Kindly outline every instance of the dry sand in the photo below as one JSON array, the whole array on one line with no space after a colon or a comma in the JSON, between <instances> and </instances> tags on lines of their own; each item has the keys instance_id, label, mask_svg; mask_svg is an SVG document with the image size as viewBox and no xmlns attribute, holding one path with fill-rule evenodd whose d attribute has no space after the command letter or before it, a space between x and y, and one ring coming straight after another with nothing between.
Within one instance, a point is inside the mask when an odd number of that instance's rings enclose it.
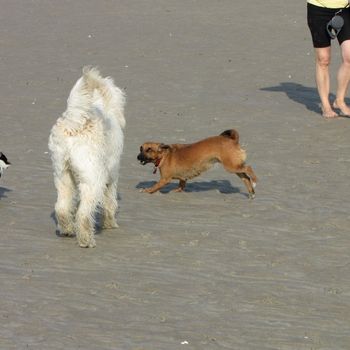
<instances>
[{"instance_id":1,"label":"dry sand","mask_svg":"<svg viewBox=\"0 0 350 350\"><path fill-rule=\"evenodd\" d=\"M79 349L164 350L191 349L283 350L350 349L350 294L349 177L350 157L349 118L327 121L321 118L314 82L313 52L306 22L305 1L158 0L150 1L73 0L0 0L0 22L1 124L0 148L13 164L0 181L0 349ZM53 210L56 197L47 145L50 128L64 109L69 91L86 64L98 65L103 73L114 77L117 84L126 90L128 98L126 111L127 127L119 188L120 204L119 221L121 229L99 232L96 249L80 249L74 239L56 237ZM256 200L249 200L242 182L219 167L191 181L185 193L168 193L175 183L160 194L150 195L139 192L139 187L157 180L150 166L142 167L136 160L139 146L143 141L190 142L233 128L238 129L250 163L259 177ZM332 69L332 90L339 59L339 50L335 48Z\"/></svg>"}]
</instances>

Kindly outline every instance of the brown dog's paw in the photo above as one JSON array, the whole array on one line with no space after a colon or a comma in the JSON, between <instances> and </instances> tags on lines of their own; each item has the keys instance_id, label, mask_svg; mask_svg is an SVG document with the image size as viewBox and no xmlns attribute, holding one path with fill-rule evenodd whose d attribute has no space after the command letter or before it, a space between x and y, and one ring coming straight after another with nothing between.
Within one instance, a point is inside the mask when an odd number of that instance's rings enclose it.
<instances>
[{"instance_id":1,"label":"brown dog's paw","mask_svg":"<svg viewBox=\"0 0 350 350\"><path fill-rule=\"evenodd\" d=\"M172 190L171 191L171 192L178 193L185 191L182 189L184 188L177 187L179 188L176 188Z\"/></svg>"},{"instance_id":2,"label":"brown dog's paw","mask_svg":"<svg viewBox=\"0 0 350 350\"><path fill-rule=\"evenodd\" d=\"M148 188L143 188L139 190L139 192L144 193L151 193L151 190Z\"/></svg>"}]
</instances>

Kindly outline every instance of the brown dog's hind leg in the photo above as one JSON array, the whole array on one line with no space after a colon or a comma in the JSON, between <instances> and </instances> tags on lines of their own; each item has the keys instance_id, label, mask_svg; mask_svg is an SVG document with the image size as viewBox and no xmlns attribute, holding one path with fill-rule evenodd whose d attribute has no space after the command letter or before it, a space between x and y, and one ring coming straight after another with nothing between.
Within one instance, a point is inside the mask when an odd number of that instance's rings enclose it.
<instances>
[{"instance_id":1,"label":"brown dog's hind leg","mask_svg":"<svg viewBox=\"0 0 350 350\"><path fill-rule=\"evenodd\" d=\"M255 196L255 189L257 178L251 167L252 166L246 166L244 163L239 165L236 164L230 160L226 160L222 162L223 165L226 170L239 176L244 183L249 193L249 198L254 198Z\"/></svg>"},{"instance_id":2,"label":"brown dog's hind leg","mask_svg":"<svg viewBox=\"0 0 350 350\"><path fill-rule=\"evenodd\" d=\"M186 185L186 180L180 180L179 182L179 186L175 189L174 188L173 192L182 192L184 189Z\"/></svg>"},{"instance_id":3,"label":"brown dog's hind leg","mask_svg":"<svg viewBox=\"0 0 350 350\"><path fill-rule=\"evenodd\" d=\"M242 168L240 172L236 174L242 179L242 180L245 184L249 192L249 196L252 200L255 196L255 190L257 179L257 178L254 172L251 167L252 166L242 166Z\"/></svg>"},{"instance_id":4,"label":"brown dog's hind leg","mask_svg":"<svg viewBox=\"0 0 350 350\"><path fill-rule=\"evenodd\" d=\"M250 178L253 183L253 187L255 188L257 180L258 180L252 168L250 167L252 166L244 166L245 172Z\"/></svg>"},{"instance_id":5,"label":"brown dog's hind leg","mask_svg":"<svg viewBox=\"0 0 350 350\"><path fill-rule=\"evenodd\" d=\"M241 178L241 179L244 183L249 193L249 198L253 199L255 197L254 182L252 182L250 177L245 173L236 173L237 176Z\"/></svg>"}]
</instances>

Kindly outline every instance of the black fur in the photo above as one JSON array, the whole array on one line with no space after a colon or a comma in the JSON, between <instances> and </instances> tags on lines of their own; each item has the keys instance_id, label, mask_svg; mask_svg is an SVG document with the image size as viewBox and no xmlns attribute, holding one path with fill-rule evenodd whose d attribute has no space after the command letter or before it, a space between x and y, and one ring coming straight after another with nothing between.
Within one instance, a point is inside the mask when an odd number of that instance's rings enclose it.
<instances>
[{"instance_id":1,"label":"black fur","mask_svg":"<svg viewBox=\"0 0 350 350\"><path fill-rule=\"evenodd\" d=\"M238 144L239 142L239 135L237 131L233 129L228 129L230 130L227 130L220 134L220 136L231 138L233 140Z\"/></svg>"}]
</instances>

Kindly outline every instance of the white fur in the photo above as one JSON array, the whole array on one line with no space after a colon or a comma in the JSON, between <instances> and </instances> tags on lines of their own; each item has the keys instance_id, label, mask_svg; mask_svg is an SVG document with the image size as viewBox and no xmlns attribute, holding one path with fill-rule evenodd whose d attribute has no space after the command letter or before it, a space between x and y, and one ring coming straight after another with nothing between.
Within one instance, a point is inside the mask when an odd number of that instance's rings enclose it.
<instances>
[{"instance_id":1,"label":"white fur","mask_svg":"<svg viewBox=\"0 0 350 350\"><path fill-rule=\"evenodd\" d=\"M6 169L10 166L4 162L4 161L0 159L0 177L1 177L5 169Z\"/></svg>"},{"instance_id":2,"label":"white fur","mask_svg":"<svg viewBox=\"0 0 350 350\"><path fill-rule=\"evenodd\" d=\"M116 86L111 78L102 78L97 69L85 67L82 76L73 87L68 98L66 110L53 127L49 139L49 148L52 160L54 173L54 180L58 195L55 210L59 231L65 235L77 235L78 242L81 247L92 247L96 245L94 237L95 214L98 204L103 208L103 228L118 227L115 216L118 207L117 198L117 187L120 159L123 147L123 129L125 125L124 113L125 97L122 91Z\"/></svg>"}]
</instances>

